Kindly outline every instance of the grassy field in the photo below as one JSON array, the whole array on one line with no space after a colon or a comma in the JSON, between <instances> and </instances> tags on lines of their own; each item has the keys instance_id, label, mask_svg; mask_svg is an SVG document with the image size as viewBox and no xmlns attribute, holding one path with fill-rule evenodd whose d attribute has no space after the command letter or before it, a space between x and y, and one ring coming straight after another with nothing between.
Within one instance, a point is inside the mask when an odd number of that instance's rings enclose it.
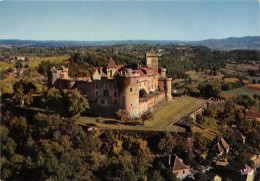
<instances>
[{"instance_id":1,"label":"grassy field","mask_svg":"<svg viewBox=\"0 0 260 181\"><path fill-rule=\"evenodd\" d=\"M30 68L34 68L38 67L38 66L41 62L42 61L46 61L48 60L52 62L61 62L68 59L71 56L67 55L62 55L64 56L47 57L39 58L29 58L29 61L27 62L22 62L22 63L24 67L27 63ZM15 62L12 63L2 62L0 64L0 71L5 70L10 67L14 67L15 63Z\"/></svg>"},{"instance_id":2,"label":"grassy field","mask_svg":"<svg viewBox=\"0 0 260 181\"><path fill-rule=\"evenodd\" d=\"M234 64L228 63L226 67L228 69L238 71L245 72L249 69L256 70L258 69L257 66L248 64Z\"/></svg>"},{"instance_id":3,"label":"grassy field","mask_svg":"<svg viewBox=\"0 0 260 181\"><path fill-rule=\"evenodd\" d=\"M207 100L194 98L192 97L184 97L182 98L178 98L175 100L163 106L157 110L153 112L154 114L154 120L150 121L146 121L144 125L139 125L133 126L121 124L120 123L116 124L112 124L104 123L105 122L110 121L114 121L115 120L108 119L104 119L103 123L97 123L96 118L90 117L82 117L79 119L79 123L84 124L86 124L96 126L102 129L114 129L141 130L147 130L166 131L164 130L171 131L175 131L173 132L181 131L179 132L185 131L183 128L172 124L177 122L184 117L188 115L199 107L207 102Z\"/></svg>"},{"instance_id":4,"label":"grassy field","mask_svg":"<svg viewBox=\"0 0 260 181\"><path fill-rule=\"evenodd\" d=\"M252 95L256 94L260 96L260 84L250 84L246 86L245 87L232 90L227 91L223 91L222 96L225 97L231 98L231 97L239 95Z\"/></svg>"},{"instance_id":5,"label":"grassy field","mask_svg":"<svg viewBox=\"0 0 260 181\"><path fill-rule=\"evenodd\" d=\"M9 67L13 67L14 65L14 63L1 62L0 65L0 71L3 71L9 68Z\"/></svg>"},{"instance_id":6,"label":"grassy field","mask_svg":"<svg viewBox=\"0 0 260 181\"><path fill-rule=\"evenodd\" d=\"M38 58L30 59L28 63L28 66L32 68L37 67L38 67L38 66L41 62L42 61L47 61L49 60L51 62L61 62L68 59L70 56L68 55L62 55L64 56L49 57Z\"/></svg>"},{"instance_id":7,"label":"grassy field","mask_svg":"<svg viewBox=\"0 0 260 181\"><path fill-rule=\"evenodd\" d=\"M173 83L176 83L185 82L185 79L175 79L174 78Z\"/></svg>"},{"instance_id":8,"label":"grassy field","mask_svg":"<svg viewBox=\"0 0 260 181\"><path fill-rule=\"evenodd\" d=\"M188 71L184 73L190 76L189 77L193 80L197 81L202 82L209 79L220 79L218 80L222 79L223 76L224 75L218 72L218 75L214 76L209 75L204 73L205 72L197 72L193 70L192 71Z\"/></svg>"},{"instance_id":9,"label":"grassy field","mask_svg":"<svg viewBox=\"0 0 260 181\"><path fill-rule=\"evenodd\" d=\"M225 82L232 83L230 82L234 83L238 81L238 78L224 78L224 82Z\"/></svg>"},{"instance_id":10,"label":"grassy field","mask_svg":"<svg viewBox=\"0 0 260 181\"><path fill-rule=\"evenodd\" d=\"M199 125L192 125L192 131L195 135L196 132L199 132L203 134L201 135L210 140L212 140L217 136L215 135L219 135L221 134L218 130L217 132L217 128L205 128Z\"/></svg>"}]
</instances>

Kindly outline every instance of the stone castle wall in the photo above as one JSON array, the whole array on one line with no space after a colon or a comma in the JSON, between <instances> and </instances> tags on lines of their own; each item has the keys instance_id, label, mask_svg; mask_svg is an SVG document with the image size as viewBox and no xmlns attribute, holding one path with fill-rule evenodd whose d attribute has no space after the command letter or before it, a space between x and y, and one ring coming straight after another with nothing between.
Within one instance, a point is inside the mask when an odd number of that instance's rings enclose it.
<instances>
[{"instance_id":1,"label":"stone castle wall","mask_svg":"<svg viewBox=\"0 0 260 181\"><path fill-rule=\"evenodd\" d=\"M145 101L140 102L139 104L140 114L141 114L147 111L152 111L155 106L159 103L164 102L166 100L165 97L165 92L161 92L161 93L150 98Z\"/></svg>"}]
</instances>

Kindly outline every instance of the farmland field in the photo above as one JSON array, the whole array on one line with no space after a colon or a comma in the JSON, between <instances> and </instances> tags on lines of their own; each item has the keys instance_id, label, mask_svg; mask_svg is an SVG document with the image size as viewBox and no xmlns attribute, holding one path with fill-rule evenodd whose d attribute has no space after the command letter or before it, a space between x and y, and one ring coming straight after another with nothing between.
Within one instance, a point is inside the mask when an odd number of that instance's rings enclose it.
<instances>
[{"instance_id":1,"label":"farmland field","mask_svg":"<svg viewBox=\"0 0 260 181\"><path fill-rule=\"evenodd\" d=\"M257 66L248 64L236 64L228 63L226 67L228 69L238 71L244 72L250 69L257 70Z\"/></svg>"},{"instance_id":2,"label":"farmland field","mask_svg":"<svg viewBox=\"0 0 260 181\"><path fill-rule=\"evenodd\" d=\"M38 58L30 59L28 63L29 67L34 68L34 67L38 67L39 64L43 61L47 61L49 60L51 62L61 62L68 59L70 56L68 55L64 55L62 56L52 57L48 57Z\"/></svg>"},{"instance_id":3,"label":"farmland field","mask_svg":"<svg viewBox=\"0 0 260 181\"><path fill-rule=\"evenodd\" d=\"M87 124L91 125L96 126L102 129L117 129L122 130L120 129L135 130L145 130L166 131L164 130L171 131L184 131L184 129L180 127L171 125L177 122L184 117L188 115L199 107L207 102L207 100L203 99L199 99L191 97L184 97L182 98L178 98L175 100L163 106L157 110L153 112L154 114L154 119L151 121L146 121L144 125L139 125L133 126L121 124L120 123L116 124L112 124L104 123L104 122L109 121L114 121L116 120L106 119L104 117L104 121L101 123L96 123L96 118L90 117L82 117L79 119L79 123L82 124Z\"/></svg>"},{"instance_id":4,"label":"farmland field","mask_svg":"<svg viewBox=\"0 0 260 181\"><path fill-rule=\"evenodd\" d=\"M238 81L240 79L236 78L224 78L224 82L229 82L230 84L230 82L234 83Z\"/></svg>"},{"instance_id":5,"label":"farmland field","mask_svg":"<svg viewBox=\"0 0 260 181\"><path fill-rule=\"evenodd\" d=\"M38 67L38 66L41 62L42 61L46 61L48 60L52 62L61 62L68 59L71 56L67 55L63 55L63 56L50 57L36 58L29 58L29 61L27 62L22 62L22 63L24 67L27 63L30 68L34 68ZM5 62L1 62L0 67L0 71L5 70L10 67L14 67L15 66L15 62L9 63Z\"/></svg>"},{"instance_id":6,"label":"farmland field","mask_svg":"<svg viewBox=\"0 0 260 181\"><path fill-rule=\"evenodd\" d=\"M223 91L222 96L225 97L232 97L238 95L253 95L255 94L260 95L260 84L252 84L248 85L245 87L232 90L227 91Z\"/></svg>"}]
</instances>

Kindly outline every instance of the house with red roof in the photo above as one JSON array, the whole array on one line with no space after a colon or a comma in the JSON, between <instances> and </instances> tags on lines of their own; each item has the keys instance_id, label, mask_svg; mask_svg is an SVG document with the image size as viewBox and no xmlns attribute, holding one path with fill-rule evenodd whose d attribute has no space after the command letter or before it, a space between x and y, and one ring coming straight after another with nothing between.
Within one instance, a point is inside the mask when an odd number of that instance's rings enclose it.
<instances>
[{"instance_id":1,"label":"house with red roof","mask_svg":"<svg viewBox=\"0 0 260 181\"><path fill-rule=\"evenodd\" d=\"M179 179L183 179L190 175L191 174L191 170L189 166L183 163L183 160L176 155L174 155L174 160L172 168L172 172L175 173L177 178Z\"/></svg>"}]
</instances>

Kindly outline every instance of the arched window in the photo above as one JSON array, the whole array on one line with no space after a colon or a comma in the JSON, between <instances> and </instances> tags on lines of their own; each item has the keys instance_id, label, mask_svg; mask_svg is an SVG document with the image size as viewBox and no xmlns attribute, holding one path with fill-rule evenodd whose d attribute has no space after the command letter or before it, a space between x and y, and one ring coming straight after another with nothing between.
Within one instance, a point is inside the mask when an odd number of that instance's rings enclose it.
<instances>
[{"instance_id":1,"label":"arched window","mask_svg":"<svg viewBox=\"0 0 260 181\"><path fill-rule=\"evenodd\" d=\"M105 97L109 97L109 91L108 90L104 90L103 93L103 94Z\"/></svg>"},{"instance_id":2,"label":"arched window","mask_svg":"<svg viewBox=\"0 0 260 181\"><path fill-rule=\"evenodd\" d=\"M130 92L132 92L132 88L130 88Z\"/></svg>"}]
</instances>

